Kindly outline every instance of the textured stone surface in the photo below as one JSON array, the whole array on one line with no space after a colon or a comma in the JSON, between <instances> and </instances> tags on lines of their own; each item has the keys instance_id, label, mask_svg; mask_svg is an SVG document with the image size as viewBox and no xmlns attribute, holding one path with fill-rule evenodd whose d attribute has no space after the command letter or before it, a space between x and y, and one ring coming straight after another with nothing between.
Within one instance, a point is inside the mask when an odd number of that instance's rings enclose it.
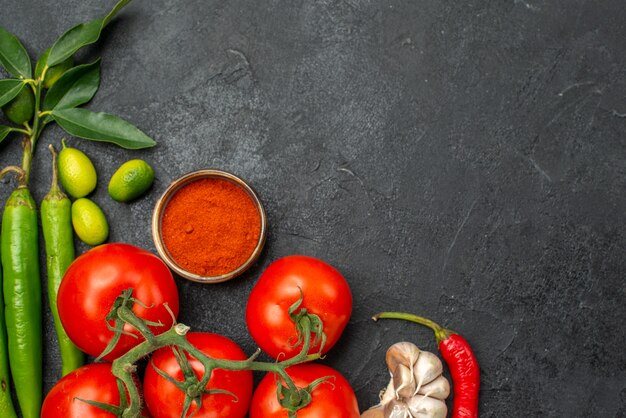
<instances>
[{"instance_id":1,"label":"textured stone surface","mask_svg":"<svg viewBox=\"0 0 626 418\"><path fill-rule=\"evenodd\" d=\"M426 349L436 350L431 333L410 324L392 322L372 323L372 313L392 309L425 314L462 333L474 345L482 370L481 416L610 417L626 416L626 285L626 221L626 53L624 49L626 11L622 0L521 0L499 1L372 0L206 1L135 0L107 30L101 43L79 54L80 62L103 56L103 85L90 107L123 115L157 139L159 146L149 151L128 152L106 144L67 139L92 157L101 178L93 199L103 207L111 222L111 241L127 241L153 250L149 222L154 201L173 178L196 168L215 167L233 171L252 182L267 206L270 229L266 250L257 265L244 276L226 284L206 286L178 280L183 304L180 320L198 329L227 334L251 353L255 347L247 333L243 313L246 298L260 272L274 259L298 252L323 258L343 272L352 286L355 301L353 317L342 340L324 361L340 370L354 386L362 409L376 402L378 390L386 384L384 352L391 343L407 339ZM33 55L44 50L69 26L101 15L113 2L75 0L48 2L3 0L0 24L19 36ZM137 156L154 164L157 180L151 194L130 205L114 203L106 194L106 182L119 164ZM43 145L60 142L62 132L54 126L45 132L35 159L33 189L38 202L48 188L50 161ZM54 384L60 369L50 315L46 313L45 390ZM21 156L16 138L0 144L0 165L16 164ZM0 191L4 201L12 186L5 182Z\"/></svg>"}]
</instances>

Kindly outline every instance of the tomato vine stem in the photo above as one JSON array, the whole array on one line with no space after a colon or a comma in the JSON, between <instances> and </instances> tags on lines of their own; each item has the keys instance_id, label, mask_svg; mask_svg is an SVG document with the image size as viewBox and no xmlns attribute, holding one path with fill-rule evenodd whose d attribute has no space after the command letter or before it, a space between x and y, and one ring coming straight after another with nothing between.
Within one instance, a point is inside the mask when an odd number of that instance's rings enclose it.
<instances>
[{"instance_id":1,"label":"tomato vine stem","mask_svg":"<svg viewBox=\"0 0 626 418\"><path fill-rule=\"evenodd\" d=\"M302 340L302 348L298 355L281 362L271 362L257 361L260 349L245 360L228 360L209 357L190 343L185 336L191 328L181 323L176 323L168 330L158 335L153 333L149 326L159 326L159 324L148 323L133 312L132 307L137 301L132 298L132 289L126 289L113 305L111 315L135 328L143 336L145 340L112 362L112 373L122 384L128 395L128 403L121 411L120 418L137 418L141 416L142 402L139 388L133 377L136 362L161 348L170 346L180 351L179 362L187 362L185 353L198 360L203 366L205 371L201 379L178 381L178 386L184 390L185 396L191 398L185 402L189 406L193 400L199 409L202 395L214 392L220 388L206 389L213 370L218 369L233 371L255 371L272 372L279 376L286 385L288 400L295 410L305 406L302 391L311 392L316 385L310 385L306 388L298 388L286 370L290 366L316 360L321 357L321 351L311 354L307 353L311 346L311 334L313 330L311 321L305 319L299 323ZM180 364L182 369L190 365L188 364ZM188 413L184 410L183 417Z\"/></svg>"}]
</instances>

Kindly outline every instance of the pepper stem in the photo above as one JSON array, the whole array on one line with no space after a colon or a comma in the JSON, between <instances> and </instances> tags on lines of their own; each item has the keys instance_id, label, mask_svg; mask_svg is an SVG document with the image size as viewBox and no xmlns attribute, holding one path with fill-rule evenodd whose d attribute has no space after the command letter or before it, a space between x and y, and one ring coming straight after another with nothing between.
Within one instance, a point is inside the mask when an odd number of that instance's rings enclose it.
<instances>
[{"instance_id":1,"label":"pepper stem","mask_svg":"<svg viewBox=\"0 0 626 418\"><path fill-rule=\"evenodd\" d=\"M52 176L50 192L54 193L59 191L58 182L58 175L57 158L57 154L52 144L49 144L48 149L49 147L49 150L52 155Z\"/></svg>"},{"instance_id":2,"label":"pepper stem","mask_svg":"<svg viewBox=\"0 0 626 418\"><path fill-rule=\"evenodd\" d=\"M22 167L23 175L19 181L19 186L23 187L27 187L28 185L32 163L33 149L33 137L25 137L23 140L23 150L24 150L22 163Z\"/></svg>"},{"instance_id":3,"label":"pepper stem","mask_svg":"<svg viewBox=\"0 0 626 418\"><path fill-rule=\"evenodd\" d=\"M434 331L437 343L440 343L456 332L445 328L427 318L413 314L398 312L383 312L375 315L371 318L375 321L379 319L398 319L413 322L427 327Z\"/></svg>"},{"instance_id":4,"label":"pepper stem","mask_svg":"<svg viewBox=\"0 0 626 418\"><path fill-rule=\"evenodd\" d=\"M4 168L5 169L0 170L0 180L2 180L8 173L12 172L17 174L18 181L20 181L23 176L24 178L25 174L22 168L17 166L12 165Z\"/></svg>"}]
</instances>

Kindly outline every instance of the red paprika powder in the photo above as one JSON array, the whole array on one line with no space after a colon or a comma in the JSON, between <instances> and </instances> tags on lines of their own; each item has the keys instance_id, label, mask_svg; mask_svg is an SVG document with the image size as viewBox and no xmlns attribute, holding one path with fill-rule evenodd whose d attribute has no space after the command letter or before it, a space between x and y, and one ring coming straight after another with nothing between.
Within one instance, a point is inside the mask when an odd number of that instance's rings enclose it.
<instances>
[{"instance_id":1,"label":"red paprika powder","mask_svg":"<svg viewBox=\"0 0 626 418\"><path fill-rule=\"evenodd\" d=\"M225 179L207 178L194 181L184 186L174 194L165 207L161 227L163 242L171 256L179 266L188 271L201 276L217 276L231 272L245 263L253 252L259 240L261 229L261 218L259 212L252 199L241 187Z\"/></svg>"}]
</instances>

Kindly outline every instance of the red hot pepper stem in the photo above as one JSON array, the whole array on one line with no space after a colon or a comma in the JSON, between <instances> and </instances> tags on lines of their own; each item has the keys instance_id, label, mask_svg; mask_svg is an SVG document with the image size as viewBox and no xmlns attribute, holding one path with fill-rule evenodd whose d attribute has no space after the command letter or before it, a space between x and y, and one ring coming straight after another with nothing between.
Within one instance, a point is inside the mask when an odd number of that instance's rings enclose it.
<instances>
[{"instance_id":1,"label":"red hot pepper stem","mask_svg":"<svg viewBox=\"0 0 626 418\"><path fill-rule=\"evenodd\" d=\"M408 321L423 325L433 330L438 344L450 337L454 332L448 329L443 328L432 320L412 314L397 312L383 312L373 316L372 318L375 322L379 319L399 319Z\"/></svg>"},{"instance_id":2,"label":"red hot pepper stem","mask_svg":"<svg viewBox=\"0 0 626 418\"><path fill-rule=\"evenodd\" d=\"M398 312L383 312L371 317L376 321L380 319L400 319L423 325L430 328L434 331L440 351L449 368L453 383L454 397L452 418L478 418L478 407L480 380L480 373L477 360L468 342L460 335L439 325L431 320L423 317L411 314Z\"/></svg>"}]
</instances>

